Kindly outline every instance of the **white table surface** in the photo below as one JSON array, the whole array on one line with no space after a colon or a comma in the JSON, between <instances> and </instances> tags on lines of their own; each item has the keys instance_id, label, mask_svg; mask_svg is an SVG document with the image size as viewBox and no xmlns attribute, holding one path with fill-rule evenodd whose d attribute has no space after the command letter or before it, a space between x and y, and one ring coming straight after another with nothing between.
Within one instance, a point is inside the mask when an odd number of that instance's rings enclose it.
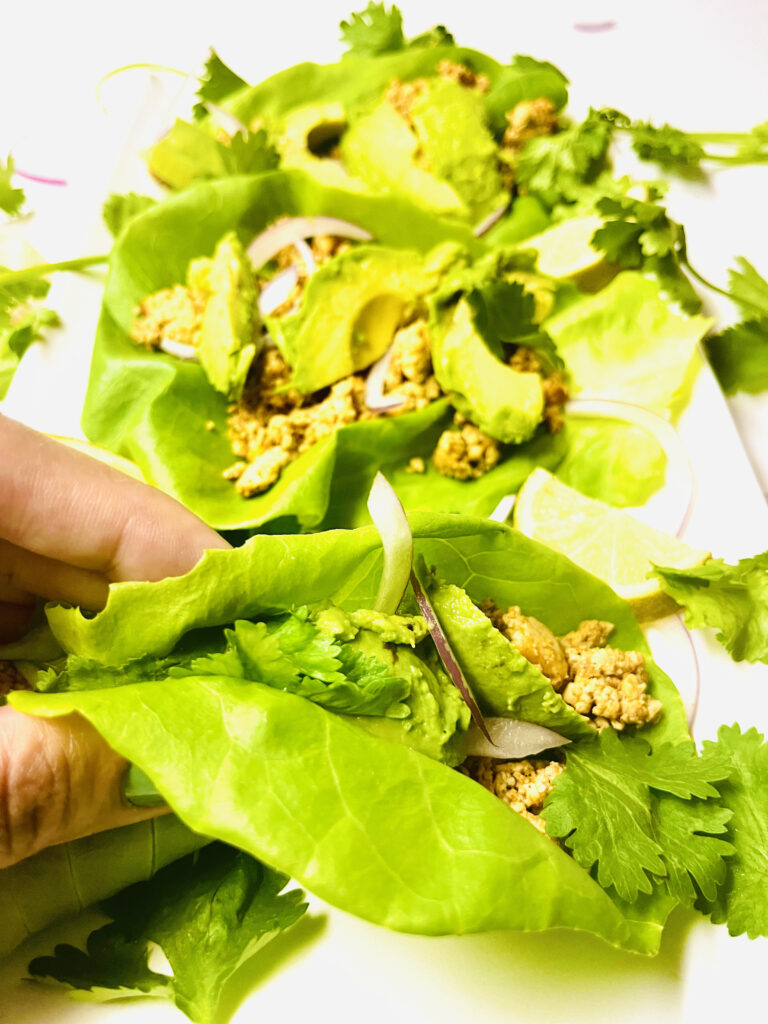
<instances>
[{"instance_id":1,"label":"white table surface","mask_svg":"<svg viewBox=\"0 0 768 1024\"><path fill-rule=\"evenodd\" d=\"M761 1001L766 942L737 939L689 914L675 915L655 961L619 952L585 936L498 934L437 940L391 934L312 902L313 916L239 975L240 995L252 990L234 1020L432 1021L463 1022L657 1021L671 1024L719 1020ZM111 79L101 88L102 110L94 92L99 78L115 67L140 61L195 71L211 46L241 75L252 82L301 59L332 60L339 52L337 22L349 13L348 2L282 4L141 0L125 6L76 2L27 4L4 14L0 90L0 154L11 153L24 171L66 180L66 187L25 184L33 216L9 229L0 225L0 251L23 235L48 261L107 250L109 239L97 220L101 202L111 190L151 190L136 150L152 141L152 116L175 78L136 70ZM629 114L700 131L746 129L768 117L766 55L768 12L762 0L613 3L585 0L540 4L478 0L465 4L402 0L406 32L413 35L439 21L447 24L460 42L504 59L517 51L554 62L570 77L573 111L609 104ZM697 469L697 500L686 538L732 560L768 548L768 514L754 470L768 490L768 404L763 397L738 396L726 405L710 373L704 370L679 428ZM98 305L100 274L85 279L61 275L49 297L67 323L26 355L2 411L54 433L79 434L79 416ZM755 167L717 172L705 185L673 185L668 198L669 213L686 225L691 259L704 275L722 284L735 255L743 255L768 274L767 168ZM172 1022L183 1019L174 1009L150 1001L107 1006L71 1003L59 993L19 982L29 955L52 948L52 937L36 938L0 967L0 1019L4 1024ZM768 668L734 664L709 634L697 633L694 641L701 666L702 694L695 730L697 738L712 737L721 721L768 729ZM724 325L737 317L729 304L706 302ZM611 31L586 33L574 24L615 21ZM55 936L84 937L82 922Z\"/></svg>"}]
</instances>

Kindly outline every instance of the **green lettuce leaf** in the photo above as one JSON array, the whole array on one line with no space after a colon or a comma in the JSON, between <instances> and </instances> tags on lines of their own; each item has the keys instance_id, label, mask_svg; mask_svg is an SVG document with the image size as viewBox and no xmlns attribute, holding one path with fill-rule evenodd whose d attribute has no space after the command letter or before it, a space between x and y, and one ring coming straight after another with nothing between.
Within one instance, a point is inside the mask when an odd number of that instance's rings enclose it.
<instances>
[{"instance_id":1,"label":"green lettuce leaf","mask_svg":"<svg viewBox=\"0 0 768 1024\"><path fill-rule=\"evenodd\" d=\"M86 953L70 945L58 945L53 956L35 958L28 967L33 977L58 981L75 989L79 998L100 1000L146 995L166 995L196 1024L213 1024L224 985L235 970L261 947L300 918L307 908L301 891L295 889L280 895L289 879L240 852L217 842L161 870L151 879L131 886L105 902L103 908L113 921L89 935ZM149 942L159 944L172 966L173 978L149 970Z\"/></svg>"},{"instance_id":2,"label":"green lettuce leaf","mask_svg":"<svg viewBox=\"0 0 768 1024\"><path fill-rule=\"evenodd\" d=\"M653 571L660 581L663 590L684 608L686 626L693 628L711 627L719 630L716 636L735 661L768 662L768 551L751 558L742 559L735 565L729 565L721 559L712 559L700 567L687 570L656 566Z\"/></svg>"},{"instance_id":3,"label":"green lettuce leaf","mask_svg":"<svg viewBox=\"0 0 768 1024\"><path fill-rule=\"evenodd\" d=\"M612 729L606 729L594 740L566 749L566 767L546 800L543 814L548 834L561 839L584 868L596 870L596 876L603 888L614 887L620 898L631 903L642 893L651 893L658 879L669 875L675 897L692 904L695 894L690 881L691 874L705 890L712 892L726 872L721 858L731 852L727 843L698 833L723 832L729 813L703 811L694 803L688 802L692 796L718 798L718 790L711 784L728 773L724 763L698 757L690 742L676 746L660 745L652 749L639 736L620 739ZM680 798L672 803L668 797L651 801L651 790Z\"/></svg>"},{"instance_id":4,"label":"green lettuce leaf","mask_svg":"<svg viewBox=\"0 0 768 1024\"><path fill-rule=\"evenodd\" d=\"M738 725L728 726L722 725L718 732L717 742L704 741L704 753L727 759L730 773L726 781L718 784L723 803L734 813L729 825L730 838L736 853L728 862L728 879L716 895L704 891L699 908L710 915L714 923L726 923L731 936L746 934L751 938L768 935L768 769L768 745L754 728L742 733Z\"/></svg>"},{"instance_id":5,"label":"green lettuce leaf","mask_svg":"<svg viewBox=\"0 0 768 1024\"><path fill-rule=\"evenodd\" d=\"M102 209L102 215L106 226L113 238L119 235L127 223L143 212L156 204L157 200L151 197L133 192L129 192L124 194L112 193L104 203Z\"/></svg>"},{"instance_id":6,"label":"green lettuce leaf","mask_svg":"<svg viewBox=\"0 0 768 1024\"><path fill-rule=\"evenodd\" d=\"M160 817L49 848L0 872L0 919L4 923L0 933L0 956L6 955L29 936L115 894L133 883L150 878L160 869L210 842L207 837L193 833L172 814Z\"/></svg>"},{"instance_id":7,"label":"green lettuce leaf","mask_svg":"<svg viewBox=\"0 0 768 1024\"><path fill-rule=\"evenodd\" d=\"M92 721L108 742L142 770L185 822L195 829L238 846L290 875L334 905L392 928L434 934L508 928L574 927L597 932L609 941L646 952L656 950L662 924L672 902L668 897L634 909L613 901L574 860L472 780L406 746L378 737L294 694L224 676L191 676L109 689L52 694L14 694L12 701L19 709L48 715L79 711ZM141 652L167 653L190 629L291 609L299 592L304 602L319 605L329 601L351 610L372 605L382 566L380 538L373 528L313 535L257 536L237 550L210 552L189 575L155 584L117 584L103 612L88 620L74 609L50 608L48 615L57 638L70 650L118 664ZM584 613L616 624L615 645L646 650L643 636L628 606L607 587L560 556L497 523L467 517L413 515L416 551L441 577L465 588L475 602L491 596L502 607L516 602L559 634L575 627ZM653 693L664 702L664 715L644 732L651 745L683 742L688 736L682 705L670 681L649 661Z\"/></svg>"},{"instance_id":8,"label":"green lettuce leaf","mask_svg":"<svg viewBox=\"0 0 768 1024\"><path fill-rule=\"evenodd\" d=\"M577 416L567 417L565 428L566 453L556 470L556 475L562 482L588 496L619 507L641 506L665 483L667 458L662 446L651 433L626 421Z\"/></svg>"},{"instance_id":9,"label":"green lettuce leaf","mask_svg":"<svg viewBox=\"0 0 768 1024\"><path fill-rule=\"evenodd\" d=\"M224 107L246 126L263 125L279 133L284 116L311 101L315 104L341 103L349 120L378 102L392 79L411 80L418 77L434 75L442 59L464 64L489 78L492 87L484 97L489 115L498 134L504 130L504 112L522 100L548 96L559 109L567 102L567 84L562 74L550 65L519 56L508 66L503 66L483 53L454 45L448 33L438 31L429 34L421 46L416 39L408 47L371 56L348 52L337 64L300 63L276 74L254 86L243 86L222 99ZM226 148L213 137L209 120L204 119L193 125L178 120L167 136L148 153L149 165L154 175L174 189L186 188L192 181L236 173L226 167ZM398 40L398 33L385 28L377 45L389 47Z\"/></svg>"},{"instance_id":10,"label":"green lettuce leaf","mask_svg":"<svg viewBox=\"0 0 768 1024\"><path fill-rule=\"evenodd\" d=\"M454 241L473 254L484 250L468 228L435 218L394 197L370 197L322 187L300 171L285 171L252 178L236 178L200 186L149 210L131 222L114 247L83 414L83 427L90 440L135 459L148 480L167 491L219 530L253 528L275 520L290 530L357 525L368 520L365 505L372 478L383 467L409 507L435 507L454 512L469 510L488 515L504 495L515 491L537 463L553 468L562 455L562 438L547 437L508 451L499 466L478 481L458 481L439 476L431 467L425 475L405 473L411 456L425 456L428 461L441 432L451 424L451 414L444 400L400 417L354 423L318 443L284 470L279 481L265 494L245 500L221 474L234 460L227 437L227 402L208 385L202 367L143 349L129 339L133 309L147 294L184 280L190 259L211 254L223 234L234 229L244 244L279 216L325 214L343 217L369 229L380 242L425 252L441 242Z\"/></svg>"},{"instance_id":11,"label":"green lettuce leaf","mask_svg":"<svg viewBox=\"0 0 768 1024\"><path fill-rule=\"evenodd\" d=\"M675 311L665 299L658 284L636 272L628 271L620 274L598 294L584 298L544 321L544 327L551 336L569 371L574 394L629 402L646 407L668 418L678 413L686 401L700 362L696 346L713 321L700 316L686 316Z\"/></svg>"}]
</instances>

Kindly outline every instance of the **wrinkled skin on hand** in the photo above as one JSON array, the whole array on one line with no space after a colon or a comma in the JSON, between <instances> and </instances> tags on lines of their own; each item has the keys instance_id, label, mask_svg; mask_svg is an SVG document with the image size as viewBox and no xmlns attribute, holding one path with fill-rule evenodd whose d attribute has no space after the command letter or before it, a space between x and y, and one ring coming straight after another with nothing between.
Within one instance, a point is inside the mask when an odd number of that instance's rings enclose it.
<instances>
[{"instance_id":1,"label":"wrinkled skin on hand","mask_svg":"<svg viewBox=\"0 0 768 1024\"><path fill-rule=\"evenodd\" d=\"M58 720L37 719L20 713L9 707L0 707L0 870L50 845L60 843L163 813L163 808L135 808L122 801L120 784L128 763L110 748L88 722L75 715Z\"/></svg>"},{"instance_id":2,"label":"wrinkled skin on hand","mask_svg":"<svg viewBox=\"0 0 768 1024\"><path fill-rule=\"evenodd\" d=\"M13 640L23 631L38 598L66 602L94 611L104 606L110 582L125 580L157 580L189 571L207 548L229 547L220 536L170 497L108 466L0 415L0 643ZM123 801L120 782L128 764L107 746L89 724L75 715L55 722L23 715L9 707L0 707L0 869L45 847L163 813L161 809L132 808Z\"/></svg>"}]
</instances>

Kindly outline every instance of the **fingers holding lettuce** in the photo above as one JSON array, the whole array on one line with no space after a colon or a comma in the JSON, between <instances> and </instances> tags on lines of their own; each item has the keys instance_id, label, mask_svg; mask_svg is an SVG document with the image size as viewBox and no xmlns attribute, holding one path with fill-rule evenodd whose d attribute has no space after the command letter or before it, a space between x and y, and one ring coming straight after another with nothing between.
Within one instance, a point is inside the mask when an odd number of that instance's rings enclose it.
<instances>
[{"instance_id":1,"label":"fingers holding lettuce","mask_svg":"<svg viewBox=\"0 0 768 1024\"><path fill-rule=\"evenodd\" d=\"M0 654L0 701L9 692L27 687L33 675L30 659L56 656L57 646L42 625L28 633L25 642L13 643L34 614L37 598L65 602L95 613L105 605L111 581L158 579L187 572L208 548L227 546L221 538L172 499L98 461L0 416L0 491L4 496L0 513L0 634L6 643ZM73 715L58 722L43 722L3 706L0 719L0 866L7 866L48 846L149 816L123 803L120 787L126 764L85 721Z\"/></svg>"},{"instance_id":2,"label":"fingers holding lettuce","mask_svg":"<svg viewBox=\"0 0 768 1024\"><path fill-rule=\"evenodd\" d=\"M749 814L722 796L739 790L738 737L697 755L675 686L653 663L631 610L609 588L557 554L501 525L476 518L416 514L411 517L419 582L394 612L376 607L383 548L376 529L253 538L235 551L211 551L188 575L150 584L113 586L104 611L91 618L72 608L49 607L48 624L68 658L37 676L37 692L12 695L16 708L50 719L77 711L122 755L137 765L191 830L232 844L292 876L323 900L368 920L398 930L431 934L566 927L594 932L616 946L656 953L664 922L674 906L699 904L727 918L730 895L753 870L739 848L739 831ZM456 684L456 664L481 716L475 721ZM750 932L766 931L758 909L749 923Z\"/></svg>"}]
</instances>

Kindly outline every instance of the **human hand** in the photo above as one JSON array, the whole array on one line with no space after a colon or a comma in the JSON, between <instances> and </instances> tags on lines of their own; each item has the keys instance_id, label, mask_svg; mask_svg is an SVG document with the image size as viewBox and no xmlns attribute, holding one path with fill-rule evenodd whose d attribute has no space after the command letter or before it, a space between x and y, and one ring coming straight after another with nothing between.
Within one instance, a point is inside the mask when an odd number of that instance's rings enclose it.
<instances>
[{"instance_id":1,"label":"human hand","mask_svg":"<svg viewBox=\"0 0 768 1024\"><path fill-rule=\"evenodd\" d=\"M189 571L207 548L229 547L222 538L172 498L101 463L0 415L0 644L18 636L28 622L37 598L66 602L97 611L106 603L109 582L124 580L157 580ZM132 808L122 800L121 783L127 762L112 750L86 721L75 715L55 720L36 719L6 707L0 708L0 869L45 847L162 813L163 808Z\"/></svg>"}]
</instances>

